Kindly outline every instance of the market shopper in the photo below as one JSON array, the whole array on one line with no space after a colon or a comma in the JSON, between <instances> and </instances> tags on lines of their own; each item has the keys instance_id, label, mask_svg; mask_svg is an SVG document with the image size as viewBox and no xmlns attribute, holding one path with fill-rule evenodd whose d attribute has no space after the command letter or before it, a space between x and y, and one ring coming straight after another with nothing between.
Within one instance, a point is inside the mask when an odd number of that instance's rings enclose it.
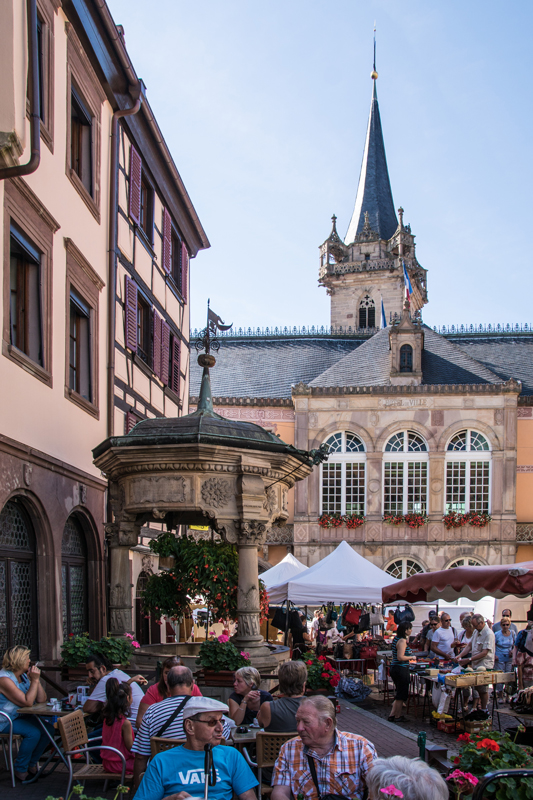
<instances>
[{"instance_id":1,"label":"market shopper","mask_svg":"<svg viewBox=\"0 0 533 800\"><path fill-rule=\"evenodd\" d=\"M512 670L513 658L513 652L516 635L511 629L511 621L509 617L503 617L501 623L501 627L495 634L495 669L504 672L509 672ZM503 699L503 684L498 684L496 688L497 690L499 699Z\"/></svg>"},{"instance_id":2,"label":"market shopper","mask_svg":"<svg viewBox=\"0 0 533 800\"><path fill-rule=\"evenodd\" d=\"M300 797L304 800L311 800L317 796L332 794L353 798L362 798L365 790L367 772L376 758L376 751L373 744L363 737L337 729L335 707L326 697L318 695L306 698L301 702L296 714L298 737L292 739L282 746L274 768L272 800L288 800ZM312 774L313 766L317 777L318 788Z\"/></svg>"},{"instance_id":3,"label":"market shopper","mask_svg":"<svg viewBox=\"0 0 533 800\"><path fill-rule=\"evenodd\" d=\"M458 640L456 631L451 625L451 617L447 612L443 612L440 618L441 628L435 628L431 642L431 651L440 659L450 660L454 655L454 648Z\"/></svg>"},{"instance_id":4,"label":"market shopper","mask_svg":"<svg viewBox=\"0 0 533 800\"><path fill-rule=\"evenodd\" d=\"M392 642L392 658L390 668L390 675L394 683L396 691L395 696L390 715L387 720L397 722L405 722L406 718L403 714L403 703L407 701L409 693L410 674L409 671L409 663L413 656L412 651L408 645L408 641L412 631L412 622L399 624L396 633L395 637Z\"/></svg>"},{"instance_id":5,"label":"market shopper","mask_svg":"<svg viewBox=\"0 0 533 800\"><path fill-rule=\"evenodd\" d=\"M512 610L508 608L502 610L501 620L493 625L492 629L495 634L500 630L502 626L502 622L504 618L509 618L510 624L510 630L516 635L518 632L517 626L512 622Z\"/></svg>"},{"instance_id":6,"label":"market shopper","mask_svg":"<svg viewBox=\"0 0 533 800\"><path fill-rule=\"evenodd\" d=\"M527 633L524 650L520 650L515 646L513 650L513 665L517 667L518 679L518 685L519 689L528 688L533 685L533 622L528 622L526 629Z\"/></svg>"},{"instance_id":7,"label":"market shopper","mask_svg":"<svg viewBox=\"0 0 533 800\"><path fill-rule=\"evenodd\" d=\"M485 621L484 617L480 614L474 614L472 618L472 622L474 629L474 633L471 640L460 653L459 658L459 664L462 666L470 666L476 669L484 668L486 670L490 670L494 668L495 648L495 638L494 634ZM480 696L481 708L480 712L472 712L479 715L480 720L488 717L487 709L489 697L489 689L488 685L478 685L476 688Z\"/></svg>"},{"instance_id":8,"label":"market shopper","mask_svg":"<svg viewBox=\"0 0 533 800\"><path fill-rule=\"evenodd\" d=\"M411 759L404 756L393 756L389 758L379 758L374 761L367 775L367 782L369 793L369 800L381 800L388 794L387 790L391 785L398 791L405 800L448 800L449 792L445 781L438 771L419 759Z\"/></svg>"}]
</instances>

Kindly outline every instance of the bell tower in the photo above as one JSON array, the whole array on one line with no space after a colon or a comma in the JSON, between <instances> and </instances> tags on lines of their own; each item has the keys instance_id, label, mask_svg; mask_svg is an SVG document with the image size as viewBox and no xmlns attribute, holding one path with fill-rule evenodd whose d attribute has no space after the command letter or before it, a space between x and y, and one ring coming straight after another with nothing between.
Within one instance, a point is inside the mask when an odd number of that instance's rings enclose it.
<instances>
[{"instance_id":1,"label":"bell tower","mask_svg":"<svg viewBox=\"0 0 533 800\"><path fill-rule=\"evenodd\" d=\"M354 210L344 242L337 233L335 215L331 234L320 247L319 284L325 287L331 298L331 327L358 330L371 330L382 326L381 317L382 302L387 323L402 316L408 278L410 285L410 311L416 314L427 302L426 271L418 263L415 252L415 238L409 225L404 225L402 207L395 212L387 165L376 87L378 76L375 66L371 74L373 85L371 105L362 163Z\"/></svg>"}]
</instances>

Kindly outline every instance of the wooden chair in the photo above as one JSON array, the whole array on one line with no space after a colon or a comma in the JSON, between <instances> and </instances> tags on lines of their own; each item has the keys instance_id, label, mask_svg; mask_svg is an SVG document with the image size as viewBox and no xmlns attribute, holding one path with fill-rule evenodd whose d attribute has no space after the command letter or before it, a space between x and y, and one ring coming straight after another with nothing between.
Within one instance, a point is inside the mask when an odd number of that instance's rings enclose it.
<instances>
[{"instance_id":1,"label":"wooden chair","mask_svg":"<svg viewBox=\"0 0 533 800\"><path fill-rule=\"evenodd\" d=\"M8 731L0 733L0 740L6 765L9 769L11 775L12 787L15 788L14 762L13 755L13 744L15 741L17 748L17 752L23 737L21 735L13 734L13 721L7 713L0 711L0 722L3 722L2 717L8 721Z\"/></svg>"},{"instance_id":2,"label":"wooden chair","mask_svg":"<svg viewBox=\"0 0 533 800\"><path fill-rule=\"evenodd\" d=\"M58 717L57 723L61 738L65 757L67 761L68 775L68 784L65 796L69 797L74 777L79 781L84 782L88 780L105 780L104 793L107 789L107 780L117 780L120 774L107 772L101 764L91 764L89 760L89 753L93 751L108 750L118 755L122 762L122 770L119 783L124 784L127 779L132 779L131 775L126 776L126 761L124 755L114 747L99 745L89 746L89 742L96 739L89 740L82 711L78 709L72 713L63 717ZM86 755L86 763L74 773L73 769L72 756Z\"/></svg>"},{"instance_id":3,"label":"wooden chair","mask_svg":"<svg viewBox=\"0 0 533 800\"><path fill-rule=\"evenodd\" d=\"M270 795L272 791L272 787L267 785L262 786L262 770L266 768L273 768L282 745L298 735L296 731L283 733L258 731L256 738L256 762L252 761L245 746L243 749L243 755L250 766L257 769L257 775L259 784L258 789L258 800L261 800L262 795Z\"/></svg>"},{"instance_id":4,"label":"wooden chair","mask_svg":"<svg viewBox=\"0 0 533 800\"><path fill-rule=\"evenodd\" d=\"M152 758L159 753L176 747L185 744L186 740L184 739L176 739L161 737L151 737L150 741L151 753Z\"/></svg>"}]
</instances>

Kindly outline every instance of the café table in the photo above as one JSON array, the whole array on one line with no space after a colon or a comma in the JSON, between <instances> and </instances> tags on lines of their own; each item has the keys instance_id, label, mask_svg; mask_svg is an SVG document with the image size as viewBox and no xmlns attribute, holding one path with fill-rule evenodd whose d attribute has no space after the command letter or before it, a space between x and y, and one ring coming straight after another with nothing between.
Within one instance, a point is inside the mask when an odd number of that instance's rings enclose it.
<instances>
[{"instance_id":1,"label":"caf\u00e9 table","mask_svg":"<svg viewBox=\"0 0 533 800\"><path fill-rule=\"evenodd\" d=\"M238 733L236 728L232 728L231 737L235 746L241 751L244 746L255 743L257 734L257 732L262 730L262 728L253 726L246 726L248 729L246 733Z\"/></svg>"},{"instance_id":2,"label":"caf\u00e9 table","mask_svg":"<svg viewBox=\"0 0 533 800\"><path fill-rule=\"evenodd\" d=\"M63 710L55 710L45 702L41 703L37 703L29 707L21 707L17 710L19 715L35 717L48 738L53 748L53 749L68 770L68 763L63 753L60 745L50 733L44 723L44 718L47 718L50 723L57 729L57 721L58 717L64 717L71 713L75 709ZM25 780L23 784L30 784L36 781L40 777L45 777L53 772L58 765L59 761L46 773L44 771L54 756L53 751L34 776Z\"/></svg>"}]
</instances>

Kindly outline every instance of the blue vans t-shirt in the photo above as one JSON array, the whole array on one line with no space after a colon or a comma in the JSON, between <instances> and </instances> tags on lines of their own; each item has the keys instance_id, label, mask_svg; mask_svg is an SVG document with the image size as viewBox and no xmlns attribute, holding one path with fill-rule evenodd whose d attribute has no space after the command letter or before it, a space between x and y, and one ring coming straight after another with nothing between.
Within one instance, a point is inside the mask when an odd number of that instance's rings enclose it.
<instances>
[{"instance_id":1,"label":"blue vans t-shirt","mask_svg":"<svg viewBox=\"0 0 533 800\"><path fill-rule=\"evenodd\" d=\"M204 798L204 751L195 751L187 749L182 745L159 754L152 759L135 796L135 800L161 800L169 795L184 791L193 796ZM258 781L242 755L233 747L220 745L213 748L213 759L217 777L216 786L209 786L208 792L210 800L232 800L233 794L240 795L258 785Z\"/></svg>"}]
</instances>

